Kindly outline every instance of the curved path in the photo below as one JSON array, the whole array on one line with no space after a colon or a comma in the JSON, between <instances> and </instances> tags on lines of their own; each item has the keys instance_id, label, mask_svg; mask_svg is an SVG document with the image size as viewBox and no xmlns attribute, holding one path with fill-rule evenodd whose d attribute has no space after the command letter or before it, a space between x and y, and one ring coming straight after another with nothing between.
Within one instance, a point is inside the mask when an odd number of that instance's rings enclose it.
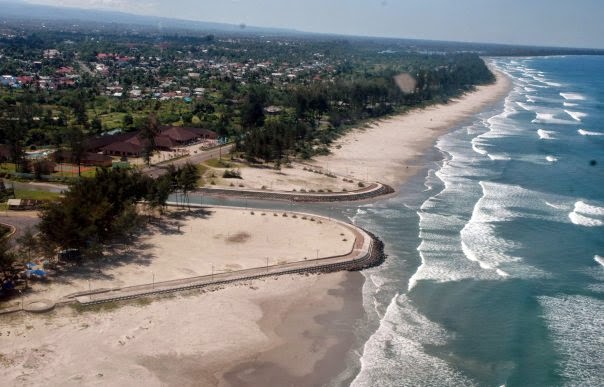
<instances>
[{"instance_id":1,"label":"curved path","mask_svg":"<svg viewBox=\"0 0 604 387\"><path fill-rule=\"evenodd\" d=\"M36 214L29 211L25 212L7 211L0 211L0 223L8 226L14 228L15 232L11 236L11 240L13 241L17 239L23 235L27 229L33 229L38 224L40 220Z\"/></svg>"},{"instance_id":2,"label":"curved path","mask_svg":"<svg viewBox=\"0 0 604 387\"><path fill-rule=\"evenodd\" d=\"M210 188L206 187L197 189L196 192L210 196L214 196L218 197L222 196L242 198L266 200L281 200L299 202L325 202L348 201L356 201L368 199L389 194L395 192L393 188L387 185L381 183L375 182L364 188L353 191L329 193L288 192L281 191L259 190L245 190L225 188Z\"/></svg>"}]
</instances>

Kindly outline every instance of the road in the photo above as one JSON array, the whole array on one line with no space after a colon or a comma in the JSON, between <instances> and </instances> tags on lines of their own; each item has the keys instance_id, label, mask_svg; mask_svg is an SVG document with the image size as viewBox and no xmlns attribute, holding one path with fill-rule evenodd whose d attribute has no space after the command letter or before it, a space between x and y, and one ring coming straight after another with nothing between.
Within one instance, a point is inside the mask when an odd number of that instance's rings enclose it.
<instances>
[{"instance_id":1,"label":"road","mask_svg":"<svg viewBox=\"0 0 604 387\"><path fill-rule=\"evenodd\" d=\"M0 223L7 224L16 228L16 232L11 238L11 242L14 243L14 241L23 235L28 228L31 228L33 233L37 233L37 229L33 229L38 224L40 220L36 212L28 211L21 212L11 211L0 211Z\"/></svg>"},{"instance_id":2,"label":"road","mask_svg":"<svg viewBox=\"0 0 604 387\"><path fill-rule=\"evenodd\" d=\"M218 148L198 153L169 162L162 163L160 166L153 166L145 168L143 172L153 177L157 177L166 173L166 167L169 165L173 165L177 167L181 166L187 163L198 164L202 163L211 159L218 158L221 153L224 156L228 155L235 144L228 144Z\"/></svg>"}]
</instances>

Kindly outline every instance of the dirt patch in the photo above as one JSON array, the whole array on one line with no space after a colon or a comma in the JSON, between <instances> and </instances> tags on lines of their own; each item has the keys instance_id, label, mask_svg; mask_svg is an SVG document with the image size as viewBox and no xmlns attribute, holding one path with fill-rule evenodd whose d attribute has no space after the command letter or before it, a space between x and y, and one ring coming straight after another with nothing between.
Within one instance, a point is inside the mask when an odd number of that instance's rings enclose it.
<instances>
[{"instance_id":1,"label":"dirt patch","mask_svg":"<svg viewBox=\"0 0 604 387\"><path fill-rule=\"evenodd\" d=\"M237 233L232 235L226 238L226 241L232 243L244 243L249 240L251 236L249 233L245 232L239 232Z\"/></svg>"}]
</instances>

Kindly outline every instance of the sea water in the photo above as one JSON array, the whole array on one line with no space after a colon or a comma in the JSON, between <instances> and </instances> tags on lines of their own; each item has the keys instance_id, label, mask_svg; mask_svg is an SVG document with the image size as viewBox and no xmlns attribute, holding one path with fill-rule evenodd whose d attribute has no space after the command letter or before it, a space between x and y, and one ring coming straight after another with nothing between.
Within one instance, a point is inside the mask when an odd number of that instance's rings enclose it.
<instances>
[{"instance_id":1,"label":"sea water","mask_svg":"<svg viewBox=\"0 0 604 387\"><path fill-rule=\"evenodd\" d=\"M363 333L366 341L360 350L360 368L352 384L356 386L547 386L551 385L590 386L604 385L604 57L565 57L490 59L491 63L510 76L514 88L503 102L438 139L434 150L426 156L427 171L406 183L396 198L346 210L353 221L377 234L384 240L389 258L383 265L365 272L364 305L370 319Z\"/></svg>"}]
</instances>

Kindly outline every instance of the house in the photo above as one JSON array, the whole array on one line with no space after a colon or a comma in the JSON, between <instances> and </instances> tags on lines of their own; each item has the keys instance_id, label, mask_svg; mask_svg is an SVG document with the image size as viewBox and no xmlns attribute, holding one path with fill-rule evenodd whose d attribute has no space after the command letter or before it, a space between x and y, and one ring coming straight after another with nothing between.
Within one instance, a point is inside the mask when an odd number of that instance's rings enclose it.
<instances>
[{"instance_id":1,"label":"house","mask_svg":"<svg viewBox=\"0 0 604 387\"><path fill-rule=\"evenodd\" d=\"M113 159L107 155L89 152L85 152L81 158L80 164L85 166L108 167L112 167ZM52 159L57 162L66 162L75 163L75 159L70 151L64 150L53 152Z\"/></svg>"},{"instance_id":2,"label":"house","mask_svg":"<svg viewBox=\"0 0 604 387\"><path fill-rule=\"evenodd\" d=\"M29 199L8 199L7 203L8 209L9 210L29 210L34 209L37 205L41 203L40 201Z\"/></svg>"},{"instance_id":3,"label":"house","mask_svg":"<svg viewBox=\"0 0 604 387\"><path fill-rule=\"evenodd\" d=\"M56 49L46 49L48 50L44 50L43 54L44 58L51 59L56 57L60 55L62 53Z\"/></svg>"},{"instance_id":4,"label":"house","mask_svg":"<svg viewBox=\"0 0 604 387\"><path fill-rule=\"evenodd\" d=\"M134 133L127 133L108 136L104 136L88 139L86 143L87 152L100 152L105 155L135 157L140 157L145 149L145 141L140 135L139 131ZM216 133L210 130L199 128L193 128L169 126L163 126L154 140L155 148L161 150L170 151L174 148L193 144L202 140L213 139L217 138Z\"/></svg>"},{"instance_id":5,"label":"house","mask_svg":"<svg viewBox=\"0 0 604 387\"><path fill-rule=\"evenodd\" d=\"M61 67L55 71L58 74L64 76L75 73L73 67L69 66L64 66L62 67Z\"/></svg>"}]
</instances>

